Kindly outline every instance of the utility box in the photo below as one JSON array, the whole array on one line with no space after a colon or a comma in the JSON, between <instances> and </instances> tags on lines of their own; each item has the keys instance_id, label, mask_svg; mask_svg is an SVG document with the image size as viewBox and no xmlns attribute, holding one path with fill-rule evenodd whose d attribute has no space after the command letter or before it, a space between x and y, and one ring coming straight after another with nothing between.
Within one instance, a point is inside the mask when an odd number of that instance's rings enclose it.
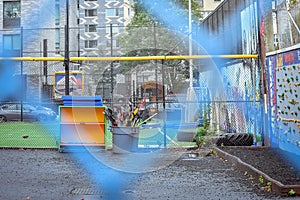
<instances>
[{"instance_id":1,"label":"utility box","mask_svg":"<svg viewBox=\"0 0 300 200\"><path fill-rule=\"evenodd\" d=\"M105 137L107 129L105 113L106 106L93 106L89 105L85 106L81 101L76 100L71 104L65 103L68 105L59 106L59 121L60 129L59 146L59 150L62 151L66 148L70 147L89 146L89 147L93 146L105 147Z\"/></svg>"}]
</instances>

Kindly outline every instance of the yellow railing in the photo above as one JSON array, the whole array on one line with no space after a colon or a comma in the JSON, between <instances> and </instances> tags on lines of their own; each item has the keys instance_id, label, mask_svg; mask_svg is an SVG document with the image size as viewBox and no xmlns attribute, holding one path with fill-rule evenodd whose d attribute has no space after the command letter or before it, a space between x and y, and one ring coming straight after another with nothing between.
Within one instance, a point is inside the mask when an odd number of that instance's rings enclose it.
<instances>
[{"instance_id":1,"label":"yellow railing","mask_svg":"<svg viewBox=\"0 0 300 200\"><path fill-rule=\"evenodd\" d=\"M116 57L70 57L70 61L123 61L132 61L151 60L179 60L200 59L206 59L217 58L238 59L248 59L252 58L257 59L259 55L255 54L230 54L226 55L178 55L156 56L146 56ZM63 61L66 59L63 57L0 57L0 60L4 60L23 61Z\"/></svg>"}]
</instances>

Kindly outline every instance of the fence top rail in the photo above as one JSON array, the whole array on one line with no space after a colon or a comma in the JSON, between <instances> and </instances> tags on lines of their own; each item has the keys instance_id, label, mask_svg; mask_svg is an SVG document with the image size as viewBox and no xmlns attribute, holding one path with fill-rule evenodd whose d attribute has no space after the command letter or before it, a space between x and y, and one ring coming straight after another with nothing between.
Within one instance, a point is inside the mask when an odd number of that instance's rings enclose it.
<instances>
[{"instance_id":1,"label":"fence top rail","mask_svg":"<svg viewBox=\"0 0 300 200\"><path fill-rule=\"evenodd\" d=\"M122 61L132 61L151 60L179 60L200 59L208 59L215 58L236 59L251 59L251 58L255 59L259 58L257 54L229 54L225 55L176 55L154 56L142 56L120 57L70 57L69 61ZM0 60L4 60L23 61L65 61L65 57L0 57Z\"/></svg>"}]
</instances>

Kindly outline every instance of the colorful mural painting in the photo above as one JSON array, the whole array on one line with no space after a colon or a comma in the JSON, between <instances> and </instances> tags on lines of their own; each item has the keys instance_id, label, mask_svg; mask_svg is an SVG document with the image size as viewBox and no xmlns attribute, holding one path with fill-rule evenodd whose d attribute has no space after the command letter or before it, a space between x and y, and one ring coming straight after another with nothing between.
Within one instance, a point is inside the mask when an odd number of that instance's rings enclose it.
<instances>
[{"instance_id":1,"label":"colorful mural painting","mask_svg":"<svg viewBox=\"0 0 300 200\"><path fill-rule=\"evenodd\" d=\"M300 81L300 48L291 50L267 56L267 63L269 71L269 87L271 127L271 145L276 146L284 150L295 153L300 154Z\"/></svg>"},{"instance_id":2,"label":"colorful mural painting","mask_svg":"<svg viewBox=\"0 0 300 200\"><path fill-rule=\"evenodd\" d=\"M84 73L81 71L71 71L69 75L69 81L70 95L75 96L82 96L84 91ZM54 77L54 83L55 83L53 91L53 97L56 99L61 99L62 96L65 95L65 73L63 72L55 72Z\"/></svg>"},{"instance_id":3,"label":"colorful mural painting","mask_svg":"<svg viewBox=\"0 0 300 200\"><path fill-rule=\"evenodd\" d=\"M239 62L226 67L221 68L221 74L223 75L224 89L226 98L226 102L222 103L221 113L219 118L220 122L220 130L228 132L245 133L249 133L253 134L254 138L258 138L259 143L262 139L262 109L259 95L257 95L259 90L259 83L257 78L259 73L255 63L247 62Z\"/></svg>"}]
</instances>

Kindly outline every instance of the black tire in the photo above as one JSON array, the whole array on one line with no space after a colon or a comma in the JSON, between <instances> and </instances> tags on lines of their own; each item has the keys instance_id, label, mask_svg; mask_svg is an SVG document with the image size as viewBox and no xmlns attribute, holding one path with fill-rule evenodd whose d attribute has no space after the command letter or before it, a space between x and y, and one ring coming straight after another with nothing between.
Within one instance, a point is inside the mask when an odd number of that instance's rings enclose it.
<instances>
[{"instance_id":1,"label":"black tire","mask_svg":"<svg viewBox=\"0 0 300 200\"><path fill-rule=\"evenodd\" d=\"M226 141L225 135L219 135L217 139L216 144L218 146L223 146L225 141Z\"/></svg>"},{"instance_id":2,"label":"black tire","mask_svg":"<svg viewBox=\"0 0 300 200\"><path fill-rule=\"evenodd\" d=\"M232 146L240 146L239 143L240 145L243 141L243 134L235 134L231 140L232 144Z\"/></svg>"},{"instance_id":3,"label":"black tire","mask_svg":"<svg viewBox=\"0 0 300 200\"><path fill-rule=\"evenodd\" d=\"M216 143L217 146L249 146L253 145L253 135L251 134L241 134L237 133L235 134L228 134L220 135L217 140Z\"/></svg>"},{"instance_id":4,"label":"black tire","mask_svg":"<svg viewBox=\"0 0 300 200\"><path fill-rule=\"evenodd\" d=\"M0 115L0 123L7 122L7 120L6 116L2 115Z\"/></svg>"}]
</instances>

